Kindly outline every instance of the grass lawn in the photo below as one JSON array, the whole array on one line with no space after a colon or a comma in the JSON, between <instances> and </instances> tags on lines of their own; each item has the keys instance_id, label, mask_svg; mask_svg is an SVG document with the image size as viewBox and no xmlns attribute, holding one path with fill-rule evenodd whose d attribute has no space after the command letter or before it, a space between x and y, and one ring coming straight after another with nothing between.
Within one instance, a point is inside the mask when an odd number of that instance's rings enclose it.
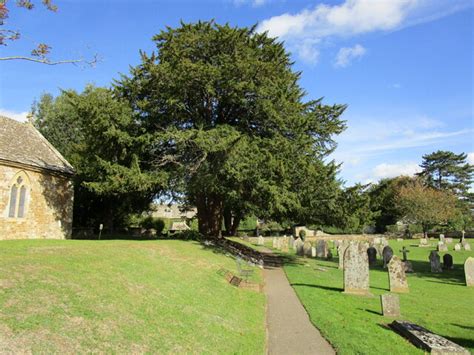
<instances>
[{"instance_id":1,"label":"grass lawn","mask_svg":"<svg viewBox=\"0 0 474 355\"><path fill-rule=\"evenodd\" d=\"M285 270L289 280L309 314L312 321L321 331L324 336L330 341L340 354L377 354L381 353L396 354L422 354L423 352L416 348L403 338L385 327L392 319L382 316L379 295L389 292L388 272L382 269L381 263L370 271L370 286L374 297L367 298L343 294L343 271L338 269L338 262L336 256L334 261L323 261L305 258L302 264L286 264ZM401 242L391 241L390 243L396 255L401 256L400 249L404 244L409 250L408 259L412 261L415 273L407 274L410 290L409 294L400 294L401 318L414 322L467 348L474 352L474 287L465 287L463 264L467 256L474 256L474 252L453 252L454 243L449 245L449 252L454 258L454 270L445 271L441 274L431 274L427 255L435 248L418 248L415 241L405 241Z\"/></svg>"},{"instance_id":2,"label":"grass lawn","mask_svg":"<svg viewBox=\"0 0 474 355\"><path fill-rule=\"evenodd\" d=\"M27 241L0 241L0 353L39 353L103 352L112 353L231 353L260 354L265 352L265 295L231 286L216 272L222 267L235 272L235 263L233 259L210 249L206 249L196 242L171 240L142 241L111 240L107 241L74 241L31 240ZM256 279L261 278L261 272L256 268Z\"/></svg>"}]
</instances>

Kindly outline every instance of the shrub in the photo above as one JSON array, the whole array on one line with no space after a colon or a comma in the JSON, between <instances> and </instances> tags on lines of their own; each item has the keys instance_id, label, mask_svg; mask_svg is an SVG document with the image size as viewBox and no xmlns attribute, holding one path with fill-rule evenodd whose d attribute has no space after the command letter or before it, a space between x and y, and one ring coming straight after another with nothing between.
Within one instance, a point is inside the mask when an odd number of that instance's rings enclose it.
<instances>
[{"instance_id":1,"label":"shrub","mask_svg":"<svg viewBox=\"0 0 474 355\"><path fill-rule=\"evenodd\" d=\"M399 232L398 225L394 224L395 225L386 225L386 227L385 227L387 232L392 233L397 233Z\"/></svg>"},{"instance_id":2,"label":"shrub","mask_svg":"<svg viewBox=\"0 0 474 355\"><path fill-rule=\"evenodd\" d=\"M174 239L185 240L192 240L199 241L203 240L203 236L198 232L193 230L188 230L186 231L178 232L172 235L173 240Z\"/></svg>"},{"instance_id":3,"label":"shrub","mask_svg":"<svg viewBox=\"0 0 474 355\"><path fill-rule=\"evenodd\" d=\"M140 223L140 226L145 229L148 230L154 229L155 230L157 235L161 234L165 226L165 222L159 218L155 218L151 216L146 216L148 217L143 218Z\"/></svg>"}]
</instances>

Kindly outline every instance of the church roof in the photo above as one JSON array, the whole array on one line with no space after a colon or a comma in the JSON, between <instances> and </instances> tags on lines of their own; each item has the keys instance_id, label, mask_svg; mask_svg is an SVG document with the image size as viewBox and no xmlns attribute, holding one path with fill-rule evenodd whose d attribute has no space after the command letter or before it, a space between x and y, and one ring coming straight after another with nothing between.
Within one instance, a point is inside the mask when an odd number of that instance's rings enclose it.
<instances>
[{"instance_id":1,"label":"church roof","mask_svg":"<svg viewBox=\"0 0 474 355\"><path fill-rule=\"evenodd\" d=\"M19 122L9 118L0 115L0 163L14 163L24 165L35 168L43 169L66 174L74 174L74 169L66 160L42 135L32 124Z\"/></svg>"}]
</instances>

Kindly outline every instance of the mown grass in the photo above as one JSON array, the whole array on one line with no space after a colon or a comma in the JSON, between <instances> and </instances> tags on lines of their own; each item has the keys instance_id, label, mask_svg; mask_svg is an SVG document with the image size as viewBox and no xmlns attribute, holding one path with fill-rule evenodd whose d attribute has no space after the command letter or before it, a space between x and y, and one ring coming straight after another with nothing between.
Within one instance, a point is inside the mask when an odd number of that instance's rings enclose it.
<instances>
[{"instance_id":1,"label":"mown grass","mask_svg":"<svg viewBox=\"0 0 474 355\"><path fill-rule=\"evenodd\" d=\"M382 316L379 295L389 292L388 272L382 269L381 260L378 265L370 270L370 290L374 297L368 298L343 294L343 271L338 269L338 261L336 256L332 262L313 259L305 259L303 264L292 263L285 266L287 277L310 316L312 322L333 345L339 354L419 354L424 353L403 338L386 327L393 319ZM408 240L401 242L391 241L390 243L396 255L401 256L400 249L404 244L411 252L407 255L413 264L415 274L408 274L408 281L410 290L409 294L400 294L401 318L416 323L467 348L474 352L474 288L465 286L463 263L468 256L474 256L474 252L453 252L454 244L449 245L449 252L454 258L454 270L445 271L441 274L431 274L428 256L432 248L418 248L415 241ZM334 249L332 255L337 255Z\"/></svg>"},{"instance_id":2,"label":"mown grass","mask_svg":"<svg viewBox=\"0 0 474 355\"><path fill-rule=\"evenodd\" d=\"M204 248L199 243L174 240L166 241L127 241L123 240L97 241L4 241L0 242L0 352L33 353L105 352L110 353L263 353L265 348L265 295L230 286L217 272L221 267L235 272L234 260L215 250ZM256 269L256 279L261 278L260 270Z\"/></svg>"}]
</instances>

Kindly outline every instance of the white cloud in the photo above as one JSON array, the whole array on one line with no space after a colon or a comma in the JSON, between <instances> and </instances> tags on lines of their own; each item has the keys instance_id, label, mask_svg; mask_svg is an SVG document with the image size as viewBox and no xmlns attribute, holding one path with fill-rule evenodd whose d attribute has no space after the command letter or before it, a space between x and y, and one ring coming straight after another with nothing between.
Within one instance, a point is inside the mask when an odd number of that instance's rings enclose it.
<instances>
[{"instance_id":1,"label":"white cloud","mask_svg":"<svg viewBox=\"0 0 474 355\"><path fill-rule=\"evenodd\" d=\"M378 31L393 31L408 26L434 20L473 5L469 0L346 0L338 5L319 4L296 13L286 13L263 20L259 25L257 31L262 32L267 31L270 36L279 38L285 41L291 51L295 51L301 58L305 59L304 53L309 51L307 47L303 47L303 52L298 44L308 41L313 41L313 47L317 47L322 40L336 37L341 38L347 38ZM240 1L251 1L249 0L236 0Z\"/></svg>"},{"instance_id":2,"label":"white cloud","mask_svg":"<svg viewBox=\"0 0 474 355\"><path fill-rule=\"evenodd\" d=\"M390 178L402 175L412 176L416 173L420 172L422 170L417 163L411 162L412 163L398 164L391 164L383 163L376 166L372 171L372 175L378 179L386 178Z\"/></svg>"},{"instance_id":3,"label":"white cloud","mask_svg":"<svg viewBox=\"0 0 474 355\"><path fill-rule=\"evenodd\" d=\"M0 115L3 116L22 122L25 122L29 113L30 112L24 111L26 112L19 112L0 108Z\"/></svg>"},{"instance_id":4,"label":"white cloud","mask_svg":"<svg viewBox=\"0 0 474 355\"><path fill-rule=\"evenodd\" d=\"M402 87L403 86L399 83L395 83L391 85L390 84L390 88L397 89L401 89Z\"/></svg>"},{"instance_id":5,"label":"white cloud","mask_svg":"<svg viewBox=\"0 0 474 355\"><path fill-rule=\"evenodd\" d=\"M474 165L474 152L471 152L467 153L467 161L469 164Z\"/></svg>"},{"instance_id":6,"label":"white cloud","mask_svg":"<svg viewBox=\"0 0 474 355\"><path fill-rule=\"evenodd\" d=\"M340 49L336 57L336 60L334 65L337 67L342 67L340 68L346 67L351 64L352 61L357 58L360 58L365 55L366 51L366 49L362 46L359 44L354 45L356 46L350 47L346 47L340 48Z\"/></svg>"}]
</instances>

